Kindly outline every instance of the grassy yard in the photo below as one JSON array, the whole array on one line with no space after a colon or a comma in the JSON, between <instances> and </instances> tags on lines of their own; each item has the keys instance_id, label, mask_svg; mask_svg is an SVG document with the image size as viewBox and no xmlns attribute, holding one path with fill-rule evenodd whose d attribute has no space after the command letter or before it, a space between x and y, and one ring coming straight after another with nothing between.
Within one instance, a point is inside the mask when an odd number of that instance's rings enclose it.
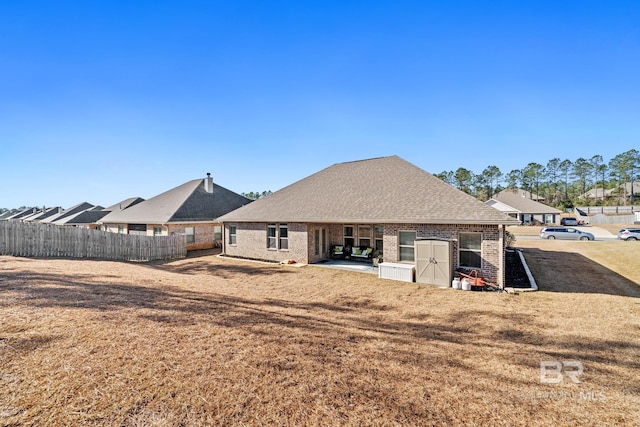
<instances>
[{"instance_id":1,"label":"grassy yard","mask_svg":"<svg viewBox=\"0 0 640 427\"><path fill-rule=\"evenodd\" d=\"M635 425L640 424L640 283L639 242L561 242L519 240L542 291L533 293L509 294L466 292L378 279L370 275L309 266L302 268L225 260L206 254L173 262L146 264L0 257L0 425L101 425L164 426L221 424L234 425ZM560 384L540 384L540 361L581 362L585 368L578 384L566 379Z\"/></svg>"}]
</instances>

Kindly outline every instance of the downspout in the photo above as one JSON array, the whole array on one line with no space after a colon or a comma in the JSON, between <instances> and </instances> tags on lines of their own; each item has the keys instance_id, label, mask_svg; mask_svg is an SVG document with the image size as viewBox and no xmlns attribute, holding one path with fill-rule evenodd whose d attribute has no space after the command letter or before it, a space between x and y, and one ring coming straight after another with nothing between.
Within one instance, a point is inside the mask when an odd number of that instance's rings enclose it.
<instances>
[{"instance_id":1,"label":"downspout","mask_svg":"<svg viewBox=\"0 0 640 427\"><path fill-rule=\"evenodd\" d=\"M221 251L221 255L226 255L226 241L227 243L226 234L226 227L224 223L225 222L221 222L222 226L222 240Z\"/></svg>"},{"instance_id":2,"label":"downspout","mask_svg":"<svg viewBox=\"0 0 640 427\"><path fill-rule=\"evenodd\" d=\"M505 252L506 248L504 247L504 243L505 239L504 238L506 229L504 224L499 224L499 257L500 273L498 276L498 286L503 289L504 289L505 284L504 284L506 272L505 259Z\"/></svg>"}]
</instances>

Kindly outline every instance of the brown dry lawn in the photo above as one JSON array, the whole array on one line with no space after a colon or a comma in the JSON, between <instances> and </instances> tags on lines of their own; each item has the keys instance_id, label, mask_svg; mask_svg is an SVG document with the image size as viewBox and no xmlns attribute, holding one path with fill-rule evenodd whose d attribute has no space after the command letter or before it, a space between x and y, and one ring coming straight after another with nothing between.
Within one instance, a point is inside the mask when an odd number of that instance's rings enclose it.
<instances>
[{"instance_id":1,"label":"brown dry lawn","mask_svg":"<svg viewBox=\"0 0 640 427\"><path fill-rule=\"evenodd\" d=\"M134 426L227 425L634 425L640 424L640 305L639 242L561 242L518 240L542 291L533 293L509 294L466 292L378 279L369 275L310 266L299 268L220 259L207 252L178 261L148 264L0 257L0 425L130 425ZM585 365L580 383L540 384L540 361L575 360Z\"/></svg>"}]
</instances>

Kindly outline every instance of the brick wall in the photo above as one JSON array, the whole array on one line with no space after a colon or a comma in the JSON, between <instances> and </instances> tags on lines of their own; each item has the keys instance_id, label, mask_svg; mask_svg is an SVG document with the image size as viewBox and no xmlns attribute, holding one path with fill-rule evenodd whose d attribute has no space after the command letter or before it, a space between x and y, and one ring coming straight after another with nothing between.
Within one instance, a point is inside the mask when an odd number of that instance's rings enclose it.
<instances>
[{"instance_id":1,"label":"brick wall","mask_svg":"<svg viewBox=\"0 0 640 427\"><path fill-rule=\"evenodd\" d=\"M311 224L289 223L289 250L267 250L267 223L240 223L238 224L225 224L225 251L228 255L273 261L281 261L293 259L301 263L310 263L329 258L329 252L332 245L343 245L343 224ZM500 246L504 232L496 225L463 225L441 224L383 224L384 230L383 242L384 248L384 260L388 262L398 262L398 236L400 231L416 231L417 238L424 238L433 237L452 240L453 257L452 264L454 269L458 267L458 240L460 232L481 232L483 237L482 246L482 275L490 279L502 283L504 279L504 269L500 267L503 260ZM327 253L315 255L315 230L326 230L327 242L326 247ZM237 243L233 246L228 243L229 225L236 225L237 229L236 239ZM358 224L346 224L357 228Z\"/></svg>"},{"instance_id":2,"label":"brick wall","mask_svg":"<svg viewBox=\"0 0 640 427\"><path fill-rule=\"evenodd\" d=\"M185 234L185 227L194 227L195 235L195 242L187 244L187 251L194 250L210 249L215 247L214 232L214 227L220 224L214 223L194 223L190 224L169 224L168 227L163 227L163 236L165 232L169 235L174 233ZM147 235L153 235L153 225L148 225L147 230Z\"/></svg>"},{"instance_id":3,"label":"brick wall","mask_svg":"<svg viewBox=\"0 0 640 427\"><path fill-rule=\"evenodd\" d=\"M171 224L167 225L151 224L147 224L146 236L154 236L154 227L161 227L162 231L161 236L167 236L173 234L185 234L185 227L194 227L195 231L195 242L187 245L187 250L192 250L209 249L215 247L214 234L214 227L221 224L213 223L194 223L192 224ZM127 224L105 224L106 231L117 233L119 225L124 226L125 235L128 231Z\"/></svg>"},{"instance_id":4,"label":"brick wall","mask_svg":"<svg viewBox=\"0 0 640 427\"><path fill-rule=\"evenodd\" d=\"M456 241L453 242L453 268L458 268L458 235L462 232L481 232L483 237L482 246L482 274L489 279L502 282L502 278L504 273L500 266L501 260L503 259L500 253L500 233L498 225L477 225L431 224L384 224L384 260L390 262L398 262L399 257L398 250L398 236L400 231L416 231L416 238L423 238L433 237Z\"/></svg>"},{"instance_id":5,"label":"brick wall","mask_svg":"<svg viewBox=\"0 0 640 427\"><path fill-rule=\"evenodd\" d=\"M300 263L309 263L308 252L309 239L308 237L307 224L293 223L288 223L288 249L267 249L267 229L268 223L227 223L225 226L225 254L232 256L236 256L277 262L292 259ZM236 225L236 245L229 245L229 227Z\"/></svg>"}]
</instances>

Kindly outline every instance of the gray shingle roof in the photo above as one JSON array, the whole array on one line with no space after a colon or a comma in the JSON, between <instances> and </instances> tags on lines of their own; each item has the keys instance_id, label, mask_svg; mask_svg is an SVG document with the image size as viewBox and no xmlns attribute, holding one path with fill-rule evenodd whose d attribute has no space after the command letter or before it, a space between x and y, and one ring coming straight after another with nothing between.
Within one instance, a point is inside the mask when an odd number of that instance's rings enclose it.
<instances>
[{"instance_id":1,"label":"gray shingle roof","mask_svg":"<svg viewBox=\"0 0 640 427\"><path fill-rule=\"evenodd\" d=\"M42 212L40 212L27 218L25 218L25 220L30 221L34 221L38 222L43 220L54 215L56 215L62 212L64 210L60 207L50 207L52 208L47 208Z\"/></svg>"},{"instance_id":2,"label":"gray shingle roof","mask_svg":"<svg viewBox=\"0 0 640 427\"><path fill-rule=\"evenodd\" d=\"M83 202L64 210L58 214L52 215L46 218L38 221L44 223L63 223L64 219L94 207L94 205L87 202Z\"/></svg>"},{"instance_id":3,"label":"gray shingle roof","mask_svg":"<svg viewBox=\"0 0 640 427\"><path fill-rule=\"evenodd\" d=\"M562 214L560 210L554 208L522 196L519 192L508 191L504 191L495 195L493 199L513 208L521 213L538 214Z\"/></svg>"},{"instance_id":4,"label":"gray shingle roof","mask_svg":"<svg viewBox=\"0 0 640 427\"><path fill-rule=\"evenodd\" d=\"M122 210L114 211L101 219L100 223L132 223L157 224L208 221L212 221L224 214L240 207L250 202L250 200L214 183L212 193L208 193L203 186L206 179L195 179L149 199Z\"/></svg>"},{"instance_id":5,"label":"gray shingle roof","mask_svg":"<svg viewBox=\"0 0 640 427\"><path fill-rule=\"evenodd\" d=\"M144 199L139 197L131 197L113 205L106 208L104 209L107 211L116 211L126 209L130 207L143 201L144 201Z\"/></svg>"},{"instance_id":6,"label":"gray shingle roof","mask_svg":"<svg viewBox=\"0 0 640 427\"><path fill-rule=\"evenodd\" d=\"M517 224L516 220L486 205L475 198L455 188L416 166L396 156L336 164L228 214L218 219L227 222L298 222L353 223L485 224Z\"/></svg>"}]
</instances>

